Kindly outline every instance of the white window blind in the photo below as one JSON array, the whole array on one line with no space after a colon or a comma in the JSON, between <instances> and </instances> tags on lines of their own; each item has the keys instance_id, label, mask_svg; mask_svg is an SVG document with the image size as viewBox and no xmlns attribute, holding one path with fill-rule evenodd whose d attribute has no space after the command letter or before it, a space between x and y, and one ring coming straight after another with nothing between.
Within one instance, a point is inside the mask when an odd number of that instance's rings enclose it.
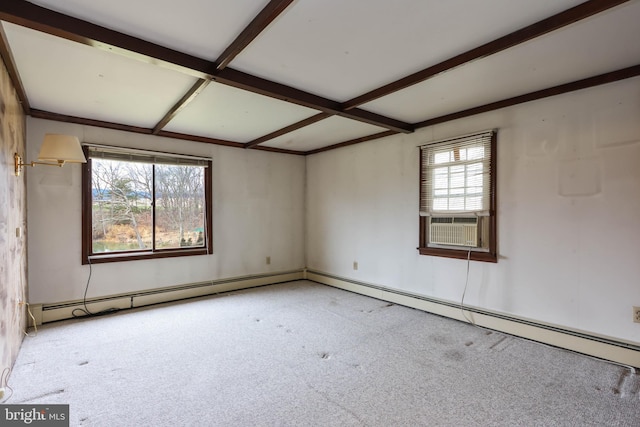
<instances>
[{"instance_id":1,"label":"white window blind","mask_svg":"<svg viewBox=\"0 0 640 427\"><path fill-rule=\"evenodd\" d=\"M486 216L490 214L491 165L491 143L494 131L486 131L479 133L427 144L420 147L422 164L421 175L420 215L429 216L460 214L472 214L480 216Z\"/></svg>"},{"instance_id":2,"label":"white window blind","mask_svg":"<svg viewBox=\"0 0 640 427\"><path fill-rule=\"evenodd\" d=\"M128 148L84 143L84 146L88 147L89 155L90 158L97 158L109 160L126 161L132 162L184 166L196 166L207 167L210 159L202 157L178 154L157 152Z\"/></svg>"}]
</instances>

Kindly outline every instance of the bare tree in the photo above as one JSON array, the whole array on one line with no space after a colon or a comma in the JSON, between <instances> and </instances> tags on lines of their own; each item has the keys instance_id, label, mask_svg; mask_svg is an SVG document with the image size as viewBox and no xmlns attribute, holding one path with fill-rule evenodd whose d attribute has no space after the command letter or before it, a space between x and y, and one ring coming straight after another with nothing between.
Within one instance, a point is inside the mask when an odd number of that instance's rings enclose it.
<instances>
[{"instance_id":1,"label":"bare tree","mask_svg":"<svg viewBox=\"0 0 640 427\"><path fill-rule=\"evenodd\" d=\"M169 227L178 231L180 245L190 245L194 243L185 240L185 230L194 230L202 224L201 213L203 209L203 171L201 167L157 165L155 170L156 176L156 194L157 202L162 208L162 217Z\"/></svg>"},{"instance_id":2,"label":"bare tree","mask_svg":"<svg viewBox=\"0 0 640 427\"><path fill-rule=\"evenodd\" d=\"M136 217L137 209L137 203L141 196L139 188L136 181L130 177L128 168L123 167L123 162L95 159L93 163L93 184L94 188L99 189L100 198L101 220L105 235L108 226L125 223L130 224L135 234L138 245L141 249L145 247L140 231L138 221ZM108 215L104 216L104 208L109 207ZM144 171L142 168L138 171L141 177ZM150 165L146 168L150 170Z\"/></svg>"},{"instance_id":3,"label":"bare tree","mask_svg":"<svg viewBox=\"0 0 640 427\"><path fill-rule=\"evenodd\" d=\"M157 223L155 230L156 239L155 246L168 247L200 245L204 242L201 234L194 233L203 229L204 219L204 193L203 182L204 172L202 167L152 164L94 159L93 166L93 191L96 196L93 202L98 204L94 220L96 225L98 211L103 235L107 235L109 230L113 225L128 224L135 234L138 247L144 249L145 245L141 233L141 223L152 225L152 213L155 209L155 219ZM162 242L163 237L168 235L169 241Z\"/></svg>"}]
</instances>

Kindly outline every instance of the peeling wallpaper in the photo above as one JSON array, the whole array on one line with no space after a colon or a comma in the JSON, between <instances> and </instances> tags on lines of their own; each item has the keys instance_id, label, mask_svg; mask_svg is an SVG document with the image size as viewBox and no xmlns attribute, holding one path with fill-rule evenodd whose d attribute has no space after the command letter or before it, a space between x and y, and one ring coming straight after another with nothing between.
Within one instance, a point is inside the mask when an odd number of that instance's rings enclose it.
<instances>
[{"instance_id":1,"label":"peeling wallpaper","mask_svg":"<svg viewBox=\"0 0 640 427\"><path fill-rule=\"evenodd\" d=\"M26 323L26 310L18 306L18 301L27 299L26 263L26 188L24 175L16 177L14 173L14 153L25 154L25 116L5 66L0 60L0 372L11 367L17 356L23 337L23 333ZM22 238L17 237L16 231L19 227Z\"/></svg>"}]
</instances>

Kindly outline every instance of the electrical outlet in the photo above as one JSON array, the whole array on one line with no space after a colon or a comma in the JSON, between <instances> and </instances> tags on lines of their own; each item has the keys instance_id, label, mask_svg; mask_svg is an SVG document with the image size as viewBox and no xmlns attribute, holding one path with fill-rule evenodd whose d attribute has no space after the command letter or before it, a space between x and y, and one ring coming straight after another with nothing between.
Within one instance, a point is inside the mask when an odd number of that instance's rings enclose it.
<instances>
[{"instance_id":1,"label":"electrical outlet","mask_svg":"<svg viewBox=\"0 0 640 427\"><path fill-rule=\"evenodd\" d=\"M267 256L266 259L266 264L269 265L271 264L271 260L270 256Z\"/></svg>"},{"instance_id":2,"label":"electrical outlet","mask_svg":"<svg viewBox=\"0 0 640 427\"><path fill-rule=\"evenodd\" d=\"M637 323L640 323L640 307L636 306L634 306L633 309L633 321Z\"/></svg>"},{"instance_id":3,"label":"electrical outlet","mask_svg":"<svg viewBox=\"0 0 640 427\"><path fill-rule=\"evenodd\" d=\"M359 262L355 261L353 263L353 270L358 270L358 263Z\"/></svg>"}]
</instances>

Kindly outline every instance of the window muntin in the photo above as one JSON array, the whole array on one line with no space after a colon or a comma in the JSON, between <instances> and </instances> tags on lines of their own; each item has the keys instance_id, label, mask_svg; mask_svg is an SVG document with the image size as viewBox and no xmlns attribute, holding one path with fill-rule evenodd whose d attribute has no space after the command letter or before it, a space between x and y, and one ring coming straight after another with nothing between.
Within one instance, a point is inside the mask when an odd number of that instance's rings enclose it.
<instances>
[{"instance_id":1,"label":"window muntin","mask_svg":"<svg viewBox=\"0 0 640 427\"><path fill-rule=\"evenodd\" d=\"M432 209L439 212L450 211L481 211L483 207L483 185L484 179L483 174L484 166L482 162L484 154L484 147L479 146L435 152L433 162L435 166L432 170L432 192Z\"/></svg>"},{"instance_id":2,"label":"window muntin","mask_svg":"<svg viewBox=\"0 0 640 427\"><path fill-rule=\"evenodd\" d=\"M89 162L83 170L83 262L102 262L211 253L211 198L210 194L211 168L210 160L195 157L95 145L87 145L84 152Z\"/></svg>"},{"instance_id":3,"label":"window muntin","mask_svg":"<svg viewBox=\"0 0 640 427\"><path fill-rule=\"evenodd\" d=\"M461 258L463 253L466 259L470 250L474 252L484 252L488 254L475 254L472 258L485 258L489 261L496 261L495 223L495 132L488 131L480 133L428 144L421 146L420 171L420 253Z\"/></svg>"}]
</instances>

